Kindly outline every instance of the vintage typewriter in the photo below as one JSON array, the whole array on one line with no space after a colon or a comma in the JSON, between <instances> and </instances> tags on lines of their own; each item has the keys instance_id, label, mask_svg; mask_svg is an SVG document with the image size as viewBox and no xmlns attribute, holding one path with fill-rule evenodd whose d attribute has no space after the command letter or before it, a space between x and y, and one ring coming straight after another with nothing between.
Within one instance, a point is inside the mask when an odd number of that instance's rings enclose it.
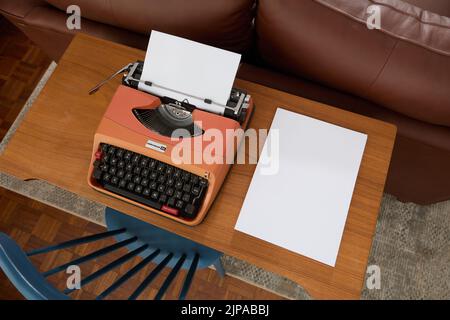
<instances>
[{"instance_id":1,"label":"vintage typewriter","mask_svg":"<svg viewBox=\"0 0 450 320\"><path fill-rule=\"evenodd\" d=\"M253 109L252 98L244 90L233 88L226 106L213 106L206 98L201 106L192 105L187 101L178 101L168 96L157 96L143 90L139 84L145 83L147 88L158 84L141 81L143 61L128 64L111 77L123 73L122 84L118 88L103 117L95 134L92 156L88 176L89 185L99 191L128 202L152 212L191 226L199 224L204 218L213 202L230 168L225 159L234 158L240 138L224 142L222 148L216 151L223 159L223 163L185 163L175 164L171 156L172 152L182 139L189 139L193 158L209 144L201 138L207 129L218 129L225 135L226 129L237 130L246 128ZM178 139L172 139L172 133L178 129L183 129ZM103 83L90 91L95 92ZM227 154L228 150L234 150L232 155Z\"/></svg>"}]
</instances>

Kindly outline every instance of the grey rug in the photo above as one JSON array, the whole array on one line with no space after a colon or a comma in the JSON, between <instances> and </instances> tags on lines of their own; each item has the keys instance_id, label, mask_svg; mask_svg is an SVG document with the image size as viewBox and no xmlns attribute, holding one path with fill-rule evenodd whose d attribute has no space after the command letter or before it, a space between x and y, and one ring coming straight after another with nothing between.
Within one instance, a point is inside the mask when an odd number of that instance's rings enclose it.
<instances>
[{"instance_id":1,"label":"grey rug","mask_svg":"<svg viewBox=\"0 0 450 320\"><path fill-rule=\"evenodd\" d=\"M364 284L361 299L450 299L450 201L427 206L399 202L393 196L385 195L383 201L368 265L378 265L380 272L380 289L369 289ZM104 206L88 200L42 181L22 181L0 172L0 185L3 187L92 221L104 225ZM223 261L227 274L274 292L291 299L309 299L308 294L297 284L287 279L230 256L224 256ZM57 65L52 63L32 94L6 136L0 144L1 153Z\"/></svg>"}]
</instances>

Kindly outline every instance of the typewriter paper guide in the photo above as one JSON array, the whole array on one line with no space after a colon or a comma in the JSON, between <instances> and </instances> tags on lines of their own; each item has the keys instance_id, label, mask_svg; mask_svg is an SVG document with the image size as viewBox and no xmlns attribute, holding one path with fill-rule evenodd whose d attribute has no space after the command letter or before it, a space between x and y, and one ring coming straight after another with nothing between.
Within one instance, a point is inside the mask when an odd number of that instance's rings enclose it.
<instances>
[{"instance_id":1,"label":"typewriter paper guide","mask_svg":"<svg viewBox=\"0 0 450 320\"><path fill-rule=\"evenodd\" d=\"M278 108L243 205L235 229L310 258L334 267L336 260L355 184L367 139L367 135ZM276 175L263 175L275 157L271 152L278 152L274 146L276 138L271 134L275 129L279 129L279 169Z\"/></svg>"},{"instance_id":2,"label":"typewriter paper guide","mask_svg":"<svg viewBox=\"0 0 450 320\"><path fill-rule=\"evenodd\" d=\"M188 99L191 104L199 104L193 98L180 93L184 93L204 99L209 99L216 103L224 105L227 103L240 62L241 55L192 41L152 30L148 46L141 80L149 81L163 87L178 91L178 93L153 86L149 87L142 83L139 84L139 88L145 87L156 95L174 98L180 101Z\"/></svg>"}]
</instances>

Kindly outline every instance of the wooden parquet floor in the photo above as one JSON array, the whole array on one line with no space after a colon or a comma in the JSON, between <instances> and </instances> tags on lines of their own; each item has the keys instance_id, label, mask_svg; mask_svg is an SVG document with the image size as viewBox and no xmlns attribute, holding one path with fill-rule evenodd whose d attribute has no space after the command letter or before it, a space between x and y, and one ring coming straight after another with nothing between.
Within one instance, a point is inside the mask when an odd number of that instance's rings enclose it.
<instances>
[{"instance_id":1,"label":"wooden parquet floor","mask_svg":"<svg viewBox=\"0 0 450 320\"><path fill-rule=\"evenodd\" d=\"M15 119L37 83L50 64L51 60L21 32L6 20L0 16L0 138L3 138L9 128Z\"/></svg>"},{"instance_id":2,"label":"wooden parquet floor","mask_svg":"<svg viewBox=\"0 0 450 320\"><path fill-rule=\"evenodd\" d=\"M103 227L7 190L0 188L0 231L9 235L26 251L90 234L106 231ZM4 136L11 125L50 62L43 52L29 41L21 32L0 17L0 140ZM222 279L211 268L197 271L187 298L191 299L281 299L281 297L229 276ZM42 272L94 251L108 244L115 243L111 238L65 250L31 257L33 264ZM93 299L116 280L120 276L142 259L134 258L126 263L72 294L76 299ZM128 297L154 266L149 265L107 298L114 299L123 299ZM121 249L112 254L81 265L82 277L89 275L108 263L126 253L126 249ZM0 299L23 299L4 274L0 270ZM170 270L166 268L139 298L144 299L152 299ZM182 271L177 277L166 294L165 299L176 299L184 279L186 272ZM64 289L67 276L63 271L48 278L54 286L60 289Z\"/></svg>"}]
</instances>

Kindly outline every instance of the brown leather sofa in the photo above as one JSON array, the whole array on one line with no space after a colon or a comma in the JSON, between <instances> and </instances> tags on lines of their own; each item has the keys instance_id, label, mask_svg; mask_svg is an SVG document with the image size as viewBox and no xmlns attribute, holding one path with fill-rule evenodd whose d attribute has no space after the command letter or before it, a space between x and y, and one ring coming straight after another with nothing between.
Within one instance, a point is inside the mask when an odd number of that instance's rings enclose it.
<instances>
[{"instance_id":1,"label":"brown leather sofa","mask_svg":"<svg viewBox=\"0 0 450 320\"><path fill-rule=\"evenodd\" d=\"M81 32L144 49L147 43L150 30L154 29L178 35L244 54L245 63L240 70L238 77L396 124L399 129L386 187L387 192L395 195L401 200L424 204L450 199L450 17L450 0L238 0L173 0L169 1L147 0L0 0L0 12L16 25L54 59L58 60L71 40L74 33L66 28L66 8L72 4L80 5L82 18ZM369 30L366 25L368 5L378 4L381 11L381 30Z\"/></svg>"}]
</instances>

